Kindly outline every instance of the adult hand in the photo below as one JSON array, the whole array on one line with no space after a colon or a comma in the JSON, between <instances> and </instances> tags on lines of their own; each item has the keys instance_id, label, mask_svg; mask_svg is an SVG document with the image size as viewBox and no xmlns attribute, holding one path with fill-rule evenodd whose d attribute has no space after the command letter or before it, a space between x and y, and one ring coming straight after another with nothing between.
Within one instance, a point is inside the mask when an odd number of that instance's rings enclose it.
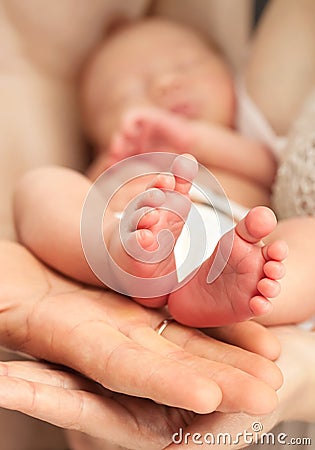
<instances>
[{"instance_id":1,"label":"adult hand","mask_svg":"<svg viewBox=\"0 0 315 450\"><path fill-rule=\"evenodd\" d=\"M220 449L223 442L215 439L221 433L227 433L227 448L234 449L248 445L252 436L258 437L253 428L255 424L261 424L263 432L267 432L281 420L313 420L310 412L314 409L307 397L315 382L315 370L310 371L315 365L310 359L309 349L314 345L315 334L300 330L295 327L279 327L272 330L279 336L283 350L278 362L285 376L285 385L279 390L280 403L276 411L262 416L254 416L241 413L228 413L216 412L206 415L200 415L187 411L155 403L147 399L142 399L111 392L85 378L47 363L31 362L10 362L1 364L0 393L0 406L15 409L67 429L80 431L86 434L77 433L70 435L74 448L93 450L107 449L107 440L117 445L132 449L195 448L197 440L203 439L207 435L208 442L213 438L212 447ZM260 337L260 329L250 323L244 323L214 331L226 340L241 342L245 333L251 333L254 340ZM180 339L179 326L174 324L165 331L169 338ZM232 355L234 350L231 346L227 347ZM210 349L212 341L207 339ZM224 352L225 358L230 352ZM176 442L172 444L172 435Z\"/></svg>"},{"instance_id":2,"label":"adult hand","mask_svg":"<svg viewBox=\"0 0 315 450\"><path fill-rule=\"evenodd\" d=\"M146 309L124 297L107 291L85 287L62 277L46 268L25 249L17 244L3 242L0 246L0 303L1 307L0 322L0 338L1 344L39 358L65 365L74 369L111 390L133 396L149 398L157 402L205 414L216 409L229 412L243 410L253 414L270 412L276 405L276 395L274 391L281 385L281 375L273 363L259 356L207 337L198 331L173 324L160 336L155 332L156 328L165 317L165 312ZM273 338L258 325L251 324L252 333L258 337L262 335L267 339L266 344L278 351Z\"/></svg>"},{"instance_id":3,"label":"adult hand","mask_svg":"<svg viewBox=\"0 0 315 450\"><path fill-rule=\"evenodd\" d=\"M108 441L122 447L133 449L162 449L172 445L172 435L178 440L195 432L207 433L211 430L221 431L219 425L229 430L230 422L224 418L233 417L233 426L242 425L247 421L252 423L254 418L243 414L230 414L216 413L205 415L199 415L192 412L155 403L147 399L133 397L109 391L101 386L79 375L48 363L19 361L2 363L0 367L0 406L11 409L17 410L69 430L75 430L83 433L69 434L73 449L101 450L108 449ZM216 357L216 349L221 351L220 357L229 361L229 363L235 362L235 358L246 360L249 353L226 344L221 344L205 336L190 334L194 336L193 345L201 346L205 356L207 352L205 342L209 348L209 353ZM242 341L244 333L250 333L253 339L260 338L264 334L259 325L246 323L220 329L219 334L227 340ZM182 340L181 330L182 326L173 324L164 331L167 337L176 341ZM186 441L182 441L183 445L173 444L180 448L187 448ZM252 363L261 363L261 359L254 356ZM184 329L184 333L194 333L194 331Z\"/></svg>"}]
</instances>

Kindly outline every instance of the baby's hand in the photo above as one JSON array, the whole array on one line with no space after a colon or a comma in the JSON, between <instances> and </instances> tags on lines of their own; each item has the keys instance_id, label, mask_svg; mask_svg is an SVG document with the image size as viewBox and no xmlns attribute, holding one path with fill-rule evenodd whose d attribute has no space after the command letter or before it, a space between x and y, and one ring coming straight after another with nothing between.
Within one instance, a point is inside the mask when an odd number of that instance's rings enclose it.
<instances>
[{"instance_id":1,"label":"baby's hand","mask_svg":"<svg viewBox=\"0 0 315 450\"><path fill-rule=\"evenodd\" d=\"M155 107L143 107L139 108L135 108L127 112L122 119L120 130L113 136L110 145L110 153L113 159L113 162L117 162L127 157L142 153L161 151L166 152L184 153L191 149L193 142L193 135L190 122L186 118L179 117L174 114Z\"/></svg>"}]
</instances>

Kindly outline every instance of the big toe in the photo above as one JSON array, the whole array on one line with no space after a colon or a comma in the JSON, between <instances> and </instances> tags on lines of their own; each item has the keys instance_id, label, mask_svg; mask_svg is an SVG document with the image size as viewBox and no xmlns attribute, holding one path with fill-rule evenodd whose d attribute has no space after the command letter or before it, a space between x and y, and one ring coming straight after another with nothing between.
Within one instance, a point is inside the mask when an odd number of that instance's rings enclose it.
<instances>
[{"instance_id":1,"label":"big toe","mask_svg":"<svg viewBox=\"0 0 315 450\"><path fill-rule=\"evenodd\" d=\"M254 208L250 210L244 219L243 219L237 224L236 229L237 234L243 239L251 243L256 243L271 233L275 228L277 224L277 220L275 215L271 209L263 206L259 206Z\"/></svg>"},{"instance_id":2,"label":"big toe","mask_svg":"<svg viewBox=\"0 0 315 450\"><path fill-rule=\"evenodd\" d=\"M171 170L175 177L176 181L176 191L177 191L183 194L188 194L192 183L198 172L198 163L196 159L192 155L188 154L183 154L176 157L172 165Z\"/></svg>"}]
</instances>

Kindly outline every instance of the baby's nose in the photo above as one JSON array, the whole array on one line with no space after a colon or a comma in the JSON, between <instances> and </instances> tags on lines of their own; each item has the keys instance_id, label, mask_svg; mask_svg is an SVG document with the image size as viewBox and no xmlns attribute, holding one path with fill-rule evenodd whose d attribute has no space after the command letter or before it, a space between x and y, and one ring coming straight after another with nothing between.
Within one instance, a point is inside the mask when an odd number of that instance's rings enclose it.
<instances>
[{"instance_id":1,"label":"baby's nose","mask_svg":"<svg viewBox=\"0 0 315 450\"><path fill-rule=\"evenodd\" d=\"M180 74L174 74L168 73L170 74L165 74L161 75L153 81L152 86L152 95L158 100L162 100L166 98L171 94L180 90L181 86L181 79Z\"/></svg>"}]
</instances>

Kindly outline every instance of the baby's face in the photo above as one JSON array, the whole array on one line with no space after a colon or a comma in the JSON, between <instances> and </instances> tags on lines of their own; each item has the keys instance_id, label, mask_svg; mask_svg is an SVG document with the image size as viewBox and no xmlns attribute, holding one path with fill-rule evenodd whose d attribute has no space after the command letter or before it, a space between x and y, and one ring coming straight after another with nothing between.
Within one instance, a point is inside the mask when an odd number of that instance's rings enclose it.
<instances>
[{"instance_id":1,"label":"baby's face","mask_svg":"<svg viewBox=\"0 0 315 450\"><path fill-rule=\"evenodd\" d=\"M112 37L101 49L92 62L86 74L83 89L83 102L88 129L98 145L106 146L112 133L117 130L123 114L130 108L140 106L155 106L185 117L229 126L233 124L234 110L234 97L232 80L228 70L221 57L211 49L193 32L170 22L154 19L127 28Z\"/></svg>"}]
</instances>

